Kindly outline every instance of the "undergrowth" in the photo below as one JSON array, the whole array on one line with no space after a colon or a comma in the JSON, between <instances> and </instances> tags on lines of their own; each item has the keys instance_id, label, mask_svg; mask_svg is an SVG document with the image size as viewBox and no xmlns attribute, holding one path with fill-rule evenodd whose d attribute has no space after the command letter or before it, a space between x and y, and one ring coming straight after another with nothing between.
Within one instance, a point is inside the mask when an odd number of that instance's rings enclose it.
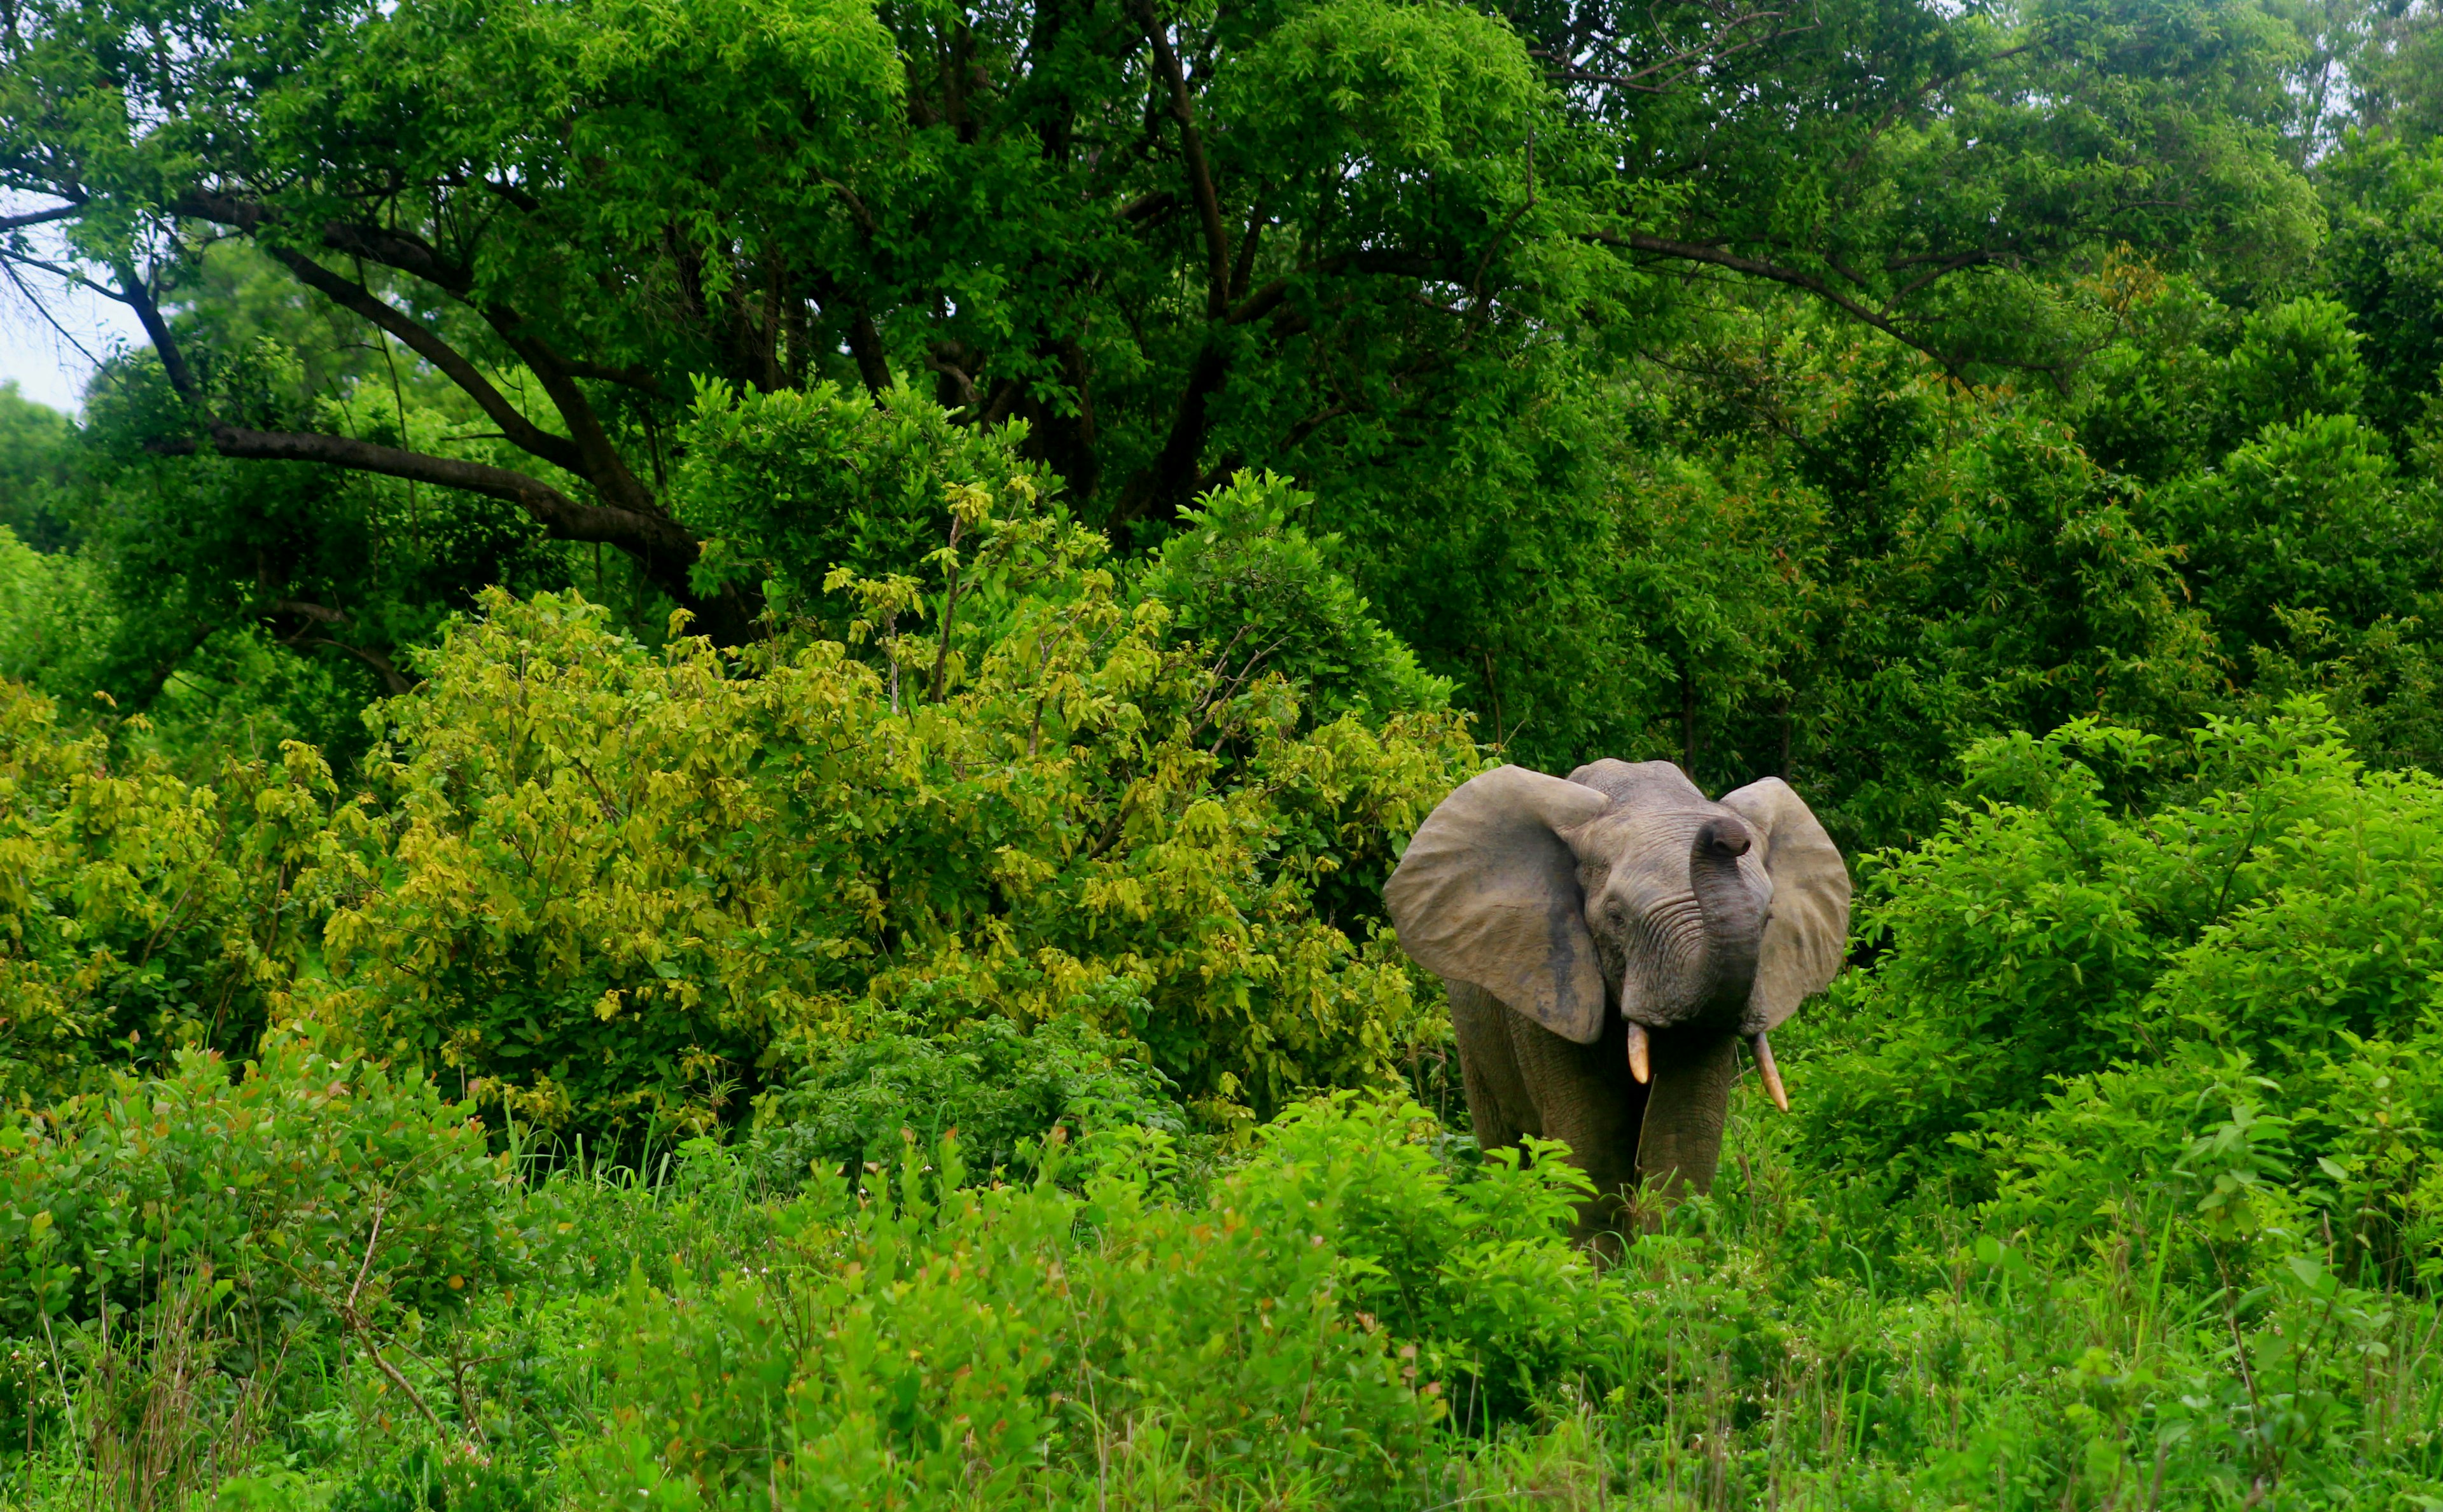
<instances>
[{"instance_id":1,"label":"undergrowth","mask_svg":"<svg viewBox=\"0 0 2443 1512\"><path fill-rule=\"evenodd\" d=\"M2216 1219L2212 1180L2168 1179L2153 1193L2157 1224L2072 1253L2031 1249L1963 1208L1804 1176L1790 1157L1794 1127L1742 1091L1719 1185L1601 1269L1566 1243L1570 1168L1486 1157L1406 1099L1341 1097L1295 1107L1233 1157L1136 1123L1037 1143L1029 1175L966 1170L956 1135L844 1172L825 1161L783 1193L752 1141L688 1140L637 1169L515 1152L516 1182L487 1182L500 1235L488 1281L457 1307L399 1307L360 1330L313 1318L268 1279L233 1292L202 1263L164 1264L156 1292L58 1312L2 1357L9 1438L0 1504L17 1512L126 1506L306 1509L1570 1506L2430 1507L2443 1466L2443 1314L2426 1296L2346 1284L2321 1234L2234 1239ZM355 1234L377 1287L393 1252ZM397 1250L401 1277L422 1274L426 1249ZM2198 1139L2229 1141L2228 1116Z\"/></svg>"}]
</instances>

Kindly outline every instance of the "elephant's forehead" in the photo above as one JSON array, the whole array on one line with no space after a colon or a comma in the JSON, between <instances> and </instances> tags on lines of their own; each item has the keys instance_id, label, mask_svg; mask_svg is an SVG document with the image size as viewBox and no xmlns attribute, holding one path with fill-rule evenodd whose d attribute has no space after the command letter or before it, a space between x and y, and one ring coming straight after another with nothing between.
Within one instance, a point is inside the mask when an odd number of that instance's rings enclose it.
<instances>
[{"instance_id":1,"label":"elephant's forehead","mask_svg":"<svg viewBox=\"0 0 2443 1512\"><path fill-rule=\"evenodd\" d=\"M1588 858L1618 864L1637 862L1651 856L1676 861L1684 871L1688 849L1700 827L1710 820L1728 819L1744 824L1731 810L1710 803L1662 805L1655 804L1617 805L1583 827L1575 836L1578 852Z\"/></svg>"},{"instance_id":2,"label":"elephant's forehead","mask_svg":"<svg viewBox=\"0 0 2443 1512\"><path fill-rule=\"evenodd\" d=\"M1699 829L1709 821L1726 820L1754 830L1737 812L1709 801L1692 804L1620 806L1586 825L1571 836L1580 862L1583 885L1632 891L1654 889L1684 892L1689 884L1689 851ZM1740 873L1760 889L1770 885L1761 863L1761 846L1755 846L1738 859Z\"/></svg>"}]
</instances>

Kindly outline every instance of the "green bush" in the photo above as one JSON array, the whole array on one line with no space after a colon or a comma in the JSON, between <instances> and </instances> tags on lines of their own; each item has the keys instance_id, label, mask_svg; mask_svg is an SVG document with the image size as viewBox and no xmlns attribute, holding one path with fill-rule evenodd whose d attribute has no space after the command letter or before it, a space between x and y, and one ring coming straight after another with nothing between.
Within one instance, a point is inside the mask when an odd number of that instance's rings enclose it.
<instances>
[{"instance_id":1,"label":"green bush","mask_svg":"<svg viewBox=\"0 0 2443 1512\"><path fill-rule=\"evenodd\" d=\"M379 1329L404 1316L448 1313L518 1264L526 1245L515 1223L508 1157L490 1154L481 1124L421 1076L324 1052L292 1036L273 1035L239 1078L212 1052L184 1051L162 1078L114 1077L108 1088L0 1124L0 1331L23 1336L111 1311L141 1311L190 1279L209 1285L213 1304Z\"/></svg>"},{"instance_id":2,"label":"green bush","mask_svg":"<svg viewBox=\"0 0 2443 1512\"><path fill-rule=\"evenodd\" d=\"M356 818L337 798L328 767L312 748L285 743L277 762L224 760L217 787L184 782L156 759L116 747L107 734L65 725L53 702L0 680L0 1108L50 1102L95 1084L106 1066L161 1066L183 1045L248 1050L282 1006L297 961L310 947L320 885L344 876L344 866L324 867Z\"/></svg>"},{"instance_id":3,"label":"green bush","mask_svg":"<svg viewBox=\"0 0 2443 1512\"><path fill-rule=\"evenodd\" d=\"M1023 1187L963 1188L959 1139L946 1139L927 1157L909 1141L896 1180L873 1175L862 1195L827 1172L781 1212L780 1238L748 1273L679 1280L666 1296L634 1276L604 1314L609 1433L581 1459L594 1496L652 1507L1076 1504L1103 1481L1207 1504L1271 1496L1333 1506L1413 1506L1434 1427L1455 1410L1512 1413L1556 1380L1618 1361L1627 1318L1612 1286L1567 1242L1575 1173L1561 1162L1450 1165L1439 1123L1413 1103L1342 1099L1302 1106L1264 1131L1259 1154L1198 1204L1176 1201L1156 1179L1114 1166L1073 1193L1050 1178Z\"/></svg>"},{"instance_id":4,"label":"green bush","mask_svg":"<svg viewBox=\"0 0 2443 1512\"><path fill-rule=\"evenodd\" d=\"M1450 703L1451 683L1424 672L1410 650L1378 622L1366 599L1330 564L1339 537L1310 538L1298 521L1313 513L1313 499L1269 473L1240 473L1181 514L1180 530L1167 540L1143 580L1146 592L1173 607L1178 628L1216 648L1234 682L1250 682L1264 672L1278 672L1313 723L1326 724L1349 713L1376 721L1394 714L1444 709Z\"/></svg>"},{"instance_id":5,"label":"green bush","mask_svg":"<svg viewBox=\"0 0 2443 1512\"><path fill-rule=\"evenodd\" d=\"M2305 701L2258 725L2213 721L2184 749L2085 721L2046 737L1982 741L1966 759L1982 809L1963 809L1920 851L1872 858L1861 922L1881 957L1837 989L1836 1047L1809 1076L1809 1158L1889 1189L1931 1182L1974 1200L2001 1198L1997 1219L2073 1247L2108 1226L2161 1234L2174 1217L2233 1239L2277 1230L2275 1248L2324 1249L2329 1225L2342 1271L2405 1280L2434 1267L2443 1076L2434 1072L2443 936L2432 920L2443 880L2443 781L2424 774L2366 773L2319 705Z\"/></svg>"},{"instance_id":6,"label":"green bush","mask_svg":"<svg viewBox=\"0 0 2443 1512\"><path fill-rule=\"evenodd\" d=\"M836 574L850 641L786 639L736 655L689 637L649 651L579 599L491 597L432 655L425 689L377 707L388 736L370 765L370 819L329 865L321 974L298 983L300 1006L383 1053L457 1069L521 1117L574 1131L703 1130L734 1114L796 1045L861 1038L898 1015L929 1033L976 1018L1083 1018L1139 1042L1208 1120L1240 1122L1313 1086L1387 1082L1411 1047L1442 1032L1395 949L1371 932L1372 912L1318 910L1317 897L1368 888L1393 865L1392 847L1479 759L1459 718L1433 711L1310 724L1277 676L1235 681L1211 648L1176 633L1162 601L1125 602L1102 538L1031 502L1024 477L958 492L932 581Z\"/></svg>"},{"instance_id":7,"label":"green bush","mask_svg":"<svg viewBox=\"0 0 2443 1512\"><path fill-rule=\"evenodd\" d=\"M1593 1261L1566 1242L1589 1183L1555 1144L1532 1139L1525 1150L1496 1151L1479 1163L1454 1162L1473 1145L1454 1142L1420 1107L1391 1101L1358 1102L1344 1096L1294 1107L1261 1132L1258 1157L1237 1179L1246 1209L1262 1226L1310 1230L1343 1257L1350 1301L1401 1339L1421 1346L1423 1369L1465 1394L1453 1405L1479 1424L1526 1414L1557 1380L1613 1381L1635 1323L1622 1309L1619 1290L1603 1283Z\"/></svg>"},{"instance_id":8,"label":"green bush","mask_svg":"<svg viewBox=\"0 0 2443 1512\"><path fill-rule=\"evenodd\" d=\"M1027 1031L1009 1019L976 1019L933 1036L896 1029L813 1049L793 1082L762 1101L752 1143L754 1161L783 1190L794 1188L818 1168L846 1170L896 1156L905 1129L927 1146L954 1134L970 1168L983 1175L1034 1164L1030 1147L1064 1121L1080 1135L1116 1126L1145 1127L1176 1137L1186 1132L1185 1114L1169 1094L1168 1080L1140 1058L1143 1049L1103 1032L1087 1019L1055 1019Z\"/></svg>"}]
</instances>

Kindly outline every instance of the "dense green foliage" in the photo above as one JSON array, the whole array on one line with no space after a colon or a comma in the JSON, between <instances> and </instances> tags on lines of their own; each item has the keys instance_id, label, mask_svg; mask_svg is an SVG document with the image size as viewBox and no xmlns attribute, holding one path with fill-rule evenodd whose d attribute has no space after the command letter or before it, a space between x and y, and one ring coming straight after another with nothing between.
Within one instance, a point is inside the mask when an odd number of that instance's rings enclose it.
<instances>
[{"instance_id":1,"label":"dense green foliage","mask_svg":"<svg viewBox=\"0 0 2443 1512\"><path fill-rule=\"evenodd\" d=\"M387 1324L395 1312L445 1313L461 1296L512 1269L519 1238L499 1227L505 1214L495 1190L510 1180L506 1158L489 1154L480 1126L413 1071L395 1079L379 1067L334 1060L277 1038L235 1084L215 1056L191 1051L165 1076L141 1082L122 1077L105 1091L64 1102L0 1134L8 1154L7 1255L0 1280L11 1333L32 1332L35 1318L93 1319L108 1308L140 1312L181 1284L211 1285L210 1304L266 1312L320 1311L358 1327L364 1320ZM359 1271L369 1248L382 1264Z\"/></svg>"},{"instance_id":2,"label":"dense green foliage","mask_svg":"<svg viewBox=\"0 0 2443 1512\"><path fill-rule=\"evenodd\" d=\"M655 650L618 634L580 597L491 595L431 654L425 688L371 711L380 736L350 794L311 749L290 742L280 762L229 760L217 786L187 784L151 757L63 729L46 703L12 687L5 730L11 1006L0 1019L0 1057L17 1099L79 1085L95 1066L184 1043L242 1046L292 1014L441 1069L518 1118L597 1138L713 1121L742 1106L778 1063L888 1018L946 1029L980 1016L1078 1019L1138 1040L1208 1119L1243 1120L1311 1085L1378 1082L1430 1031L1432 1011L1363 920L1403 835L1476 760L1439 697L1277 517L1240 520L1232 551L1288 570L1247 600L1261 647L1185 638L1163 598L1125 592L1101 538L1031 504L1023 474L1001 497L961 484L930 596L917 578L835 576L852 642L783 637L737 655L683 635ZM1362 719L1302 712L1300 688L1372 715L1368 694L1410 706ZM1179 570L1188 578L1225 560L1220 548Z\"/></svg>"},{"instance_id":3,"label":"dense green foliage","mask_svg":"<svg viewBox=\"0 0 2443 1512\"><path fill-rule=\"evenodd\" d=\"M1836 798L1844 838L1873 845L1927 831L1951 751L1971 737L2100 712L2167 735L2255 682L2258 646L2355 680L2423 677L2423 645L2402 596L2331 595L2331 543L2234 630L2200 621L2183 554L2265 544L2213 497L2158 501L2156 485L2222 477L2235 446L2276 473L2339 458L2360 483L2338 518L2380 514L2412 544L2430 512L2414 437L2437 364L2427 143L2412 60L2432 42L2415 14L2289 12L2240 0L1785 9L1417 5L1386 0L1173 10L1120 0L917 12L835 2L639 7L617 0L257 6L46 0L11 13L0 106L0 181L33 206L0 252L37 289L69 267L130 302L155 339L102 372L39 542L90 562L30 617L88 626L40 682L76 708L100 685L179 750L302 737L349 767L362 703L413 681L414 652L483 589L580 591L650 643L677 605L725 647L811 610L827 571L907 572L933 543L938 484L992 473L998 444L1131 561L1164 552L1203 500L1244 473L1290 481L1282 506L1382 623L1499 743L1549 769L1598 755L1678 755L1713 780L1785 769ZM2281 355L2349 322L2364 351ZM2254 329L2305 298L2307 326ZM2382 558L2430 592L2414 550ZM2257 443L2277 413L2300 436Z\"/></svg>"},{"instance_id":4,"label":"dense green foliage","mask_svg":"<svg viewBox=\"0 0 2443 1512\"><path fill-rule=\"evenodd\" d=\"M148 339L105 356L74 417L0 389L0 1507L514 1512L543 1508L1678 1506L2431 1508L2443 1479L2443 11L2202 0L1512 6L1403 0L899 6L839 0L29 0L0 12L0 271L38 301L66 280L126 303ZM1476 1149L1439 994L1382 924L1380 886L1431 806L1493 760L1560 771L1595 756L1678 759L1708 791L1786 774L1850 853L1862 885L1850 973L1777 1036L1797 1116L1738 1091L1719 1185L1595 1257L1566 1243L1578 1179L1552 1152Z\"/></svg>"},{"instance_id":5,"label":"dense green foliage","mask_svg":"<svg viewBox=\"0 0 2443 1512\"><path fill-rule=\"evenodd\" d=\"M1118 1124L1074 1146L1054 1136L1038 1176L1012 1185L966 1169L960 1138L900 1144L853 1177L823 1167L795 1194L772 1194L739 1154L697 1139L641 1178L569 1171L465 1188L517 1242L491 1284L356 1340L288 1326L287 1370L259 1352L245 1299L154 1322L144 1357L96 1357L78 1457L19 1462L8 1493L36 1506L79 1504L98 1481L133 1504L219 1487L198 1503L252 1508L1410 1505L1455 1497L1504 1507L1686 1499L1723 1504L2054 1507L2153 1494L2160 1506L2413 1504L2442 1469L2433 1301L2348 1281L2320 1239L2265 1225L2234 1233L2217 1178L2273 1166L2266 1142L2210 1126L2149 1194L2147 1220L2099 1249L2052 1253L1950 1210L1815 1193L1791 1166L1788 1123L1739 1116L1721 1189L1603 1268L1568 1245L1570 1167L1477 1158L1432 1114L1399 1096L1298 1106L1221 1169L1155 1130ZM40 1335L14 1357L12 1429L47 1435L65 1422ZM287 1106L303 1064L292 1056L241 1084ZM167 1351L222 1389L185 1396L158 1363ZM2233 1269L2233 1286L2183 1276L2192 1250ZM413 1244L377 1250L378 1273L414 1274ZM132 1493L142 1467L158 1469L151 1499Z\"/></svg>"},{"instance_id":6,"label":"dense green foliage","mask_svg":"<svg viewBox=\"0 0 2443 1512\"><path fill-rule=\"evenodd\" d=\"M2092 722L1980 744L1966 756L1977 801L1917 851L1885 857L1874 872L1865 933L1883 948L1876 969L1846 982L1847 1043L1823 1066L1809 1157L1888 1187L1932 1184L1988 1199L2053 1246L2156 1221L2144 1206L2183 1174L2203 1180L2191 1141L2212 1128L2245 1130L2247 1144L2231 1152L2232 1224L2337 1232L2352 1275L2431 1285L2443 1272L2443 1013L2438 1013L2429 898L2443 847L2443 791L2427 773L2367 774L2321 709L2307 704L2260 726L2210 725L2182 749ZM2113 803L2110 789L2145 785L2156 796L2135 807Z\"/></svg>"}]
</instances>

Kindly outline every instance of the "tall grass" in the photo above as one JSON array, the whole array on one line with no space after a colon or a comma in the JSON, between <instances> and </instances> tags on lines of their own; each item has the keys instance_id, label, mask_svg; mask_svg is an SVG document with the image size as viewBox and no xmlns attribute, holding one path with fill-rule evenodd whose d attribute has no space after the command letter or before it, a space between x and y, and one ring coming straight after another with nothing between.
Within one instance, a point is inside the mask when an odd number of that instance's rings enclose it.
<instances>
[{"instance_id":1,"label":"tall grass","mask_svg":"<svg viewBox=\"0 0 2443 1512\"><path fill-rule=\"evenodd\" d=\"M402 1339L394 1359L440 1421L429 1423L358 1351L307 1344L278 1364L207 1338L174 1286L139 1334L64 1339L57 1385L27 1413L0 1496L9 1512L151 1506L359 1509L897 1505L960 1507L2117 1508L2431 1507L2443 1472L2443 1313L2428 1296L2350 1288L2312 1254L2224 1257L2243 1272L2206 1284L2135 1216L2080 1254L2053 1257L1933 1196L1896 1209L1861 1189L1809 1187L1778 1120L1734 1119L1720 1184L1597 1276L1530 1212L1452 1219L1500 1234L1466 1274L1400 1250L1413 1215L1483 1177L1461 1141L1344 1107L1200 1184L1108 1168L1082 1191L957 1182L956 1150L923 1153L910 1172L866 1171L864 1195L778 1191L754 1162L702 1139L625 1166L519 1145L530 1206L553 1242L532 1274ZM872 1339L1008 1375L993 1392L842 1365L843 1339L871 1323ZM1260 1346L1213 1341L1258 1334L1299 1305L1343 1387L1331 1408ZM980 1419L945 1437L921 1419L935 1404L989 1399L1040 1426L1022 1450L999 1458ZM889 1278L854 1306L838 1289L853 1266ZM1060 1307L1016 1319L974 1310L1058 1296ZM900 1405L852 1401L858 1378L906 1392ZM997 1329L1049 1363L992 1354ZM1169 1315L1159 1329L1127 1310L1158 1297ZM1222 1243L1232 1222L1280 1232Z\"/></svg>"}]
</instances>

